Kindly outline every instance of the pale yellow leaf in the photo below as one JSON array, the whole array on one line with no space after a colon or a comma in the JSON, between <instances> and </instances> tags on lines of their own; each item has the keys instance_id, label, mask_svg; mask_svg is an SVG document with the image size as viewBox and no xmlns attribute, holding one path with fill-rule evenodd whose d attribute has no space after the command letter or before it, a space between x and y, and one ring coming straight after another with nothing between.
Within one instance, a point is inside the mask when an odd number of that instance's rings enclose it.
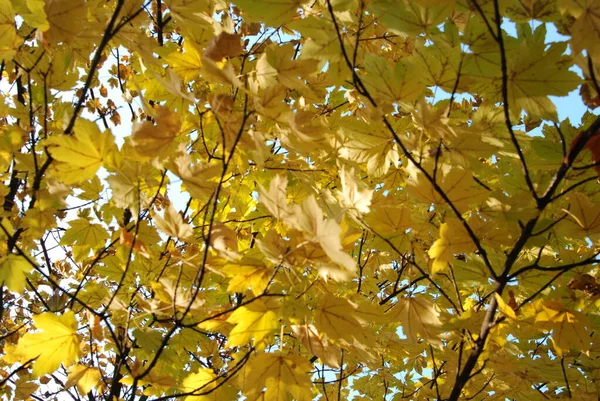
<instances>
[{"instance_id":1,"label":"pale yellow leaf","mask_svg":"<svg viewBox=\"0 0 600 401\"><path fill-rule=\"evenodd\" d=\"M172 204L168 204L170 205L165 209L163 218L157 214L153 214L153 220L156 226L164 233L170 236L175 237L183 241L189 242L194 240L194 233L193 229L189 224L185 223L180 213L174 208Z\"/></svg>"},{"instance_id":2,"label":"pale yellow leaf","mask_svg":"<svg viewBox=\"0 0 600 401\"><path fill-rule=\"evenodd\" d=\"M438 329L441 325L439 314L434 308L432 302L422 296L415 296L413 297L400 299L390 312L390 318L401 323L403 333L405 334L412 343L417 343L420 339L424 339L429 342L436 345L440 344Z\"/></svg>"}]
</instances>

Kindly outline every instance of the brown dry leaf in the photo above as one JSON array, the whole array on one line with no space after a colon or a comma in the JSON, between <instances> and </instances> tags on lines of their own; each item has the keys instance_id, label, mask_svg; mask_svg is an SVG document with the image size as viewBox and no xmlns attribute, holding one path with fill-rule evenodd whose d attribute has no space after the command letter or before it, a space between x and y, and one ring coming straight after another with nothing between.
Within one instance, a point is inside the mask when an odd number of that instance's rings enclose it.
<instances>
[{"instance_id":1,"label":"brown dry leaf","mask_svg":"<svg viewBox=\"0 0 600 401\"><path fill-rule=\"evenodd\" d=\"M209 41L206 51L204 53L204 57L208 58L215 61L220 61L225 57L231 58L239 55L243 52L242 43L241 45L240 35L236 34L230 34L222 31L219 35Z\"/></svg>"},{"instance_id":2,"label":"brown dry leaf","mask_svg":"<svg viewBox=\"0 0 600 401\"><path fill-rule=\"evenodd\" d=\"M580 274L575 277L568 282L567 286L574 290L579 290L593 296L600 294L600 285L596 281L594 277L588 274Z\"/></svg>"},{"instance_id":3,"label":"brown dry leaf","mask_svg":"<svg viewBox=\"0 0 600 401\"><path fill-rule=\"evenodd\" d=\"M592 157L592 161L595 165L600 162L600 132L595 132L597 133L592 134L585 144L584 149L590 150ZM577 136L573 138L570 144L569 150L565 159L565 162L567 162L577 144L581 141L584 134L585 133L581 132ZM596 165L595 168L596 173L600 176L600 165Z\"/></svg>"},{"instance_id":4,"label":"brown dry leaf","mask_svg":"<svg viewBox=\"0 0 600 401\"><path fill-rule=\"evenodd\" d=\"M581 85L580 90L580 95L585 105L591 109L594 109L600 106L600 97L587 81Z\"/></svg>"},{"instance_id":5,"label":"brown dry leaf","mask_svg":"<svg viewBox=\"0 0 600 401\"><path fill-rule=\"evenodd\" d=\"M212 110L216 114L223 116L232 112L233 108L234 100L233 96L225 94L210 94L209 97L209 102Z\"/></svg>"}]
</instances>

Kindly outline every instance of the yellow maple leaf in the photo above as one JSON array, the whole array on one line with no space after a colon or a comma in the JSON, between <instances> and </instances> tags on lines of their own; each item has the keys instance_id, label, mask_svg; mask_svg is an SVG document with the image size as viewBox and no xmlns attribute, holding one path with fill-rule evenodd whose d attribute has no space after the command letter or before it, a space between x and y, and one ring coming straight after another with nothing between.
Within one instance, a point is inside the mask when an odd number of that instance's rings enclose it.
<instances>
[{"instance_id":1,"label":"yellow maple leaf","mask_svg":"<svg viewBox=\"0 0 600 401\"><path fill-rule=\"evenodd\" d=\"M365 189L359 190L359 181L355 178L354 169L347 170L344 166L340 175L342 190L337 192L339 198L345 206L351 209L354 209L361 213L368 213L370 210L371 201L374 190Z\"/></svg>"},{"instance_id":2,"label":"yellow maple leaf","mask_svg":"<svg viewBox=\"0 0 600 401\"><path fill-rule=\"evenodd\" d=\"M260 184L258 184L260 201L274 217L284 220L288 220L292 214L291 208L287 204L287 196L286 192L288 181L286 176L282 175L276 175L270 182L268 191Z\"/></svg>"},{"instance_id":3,"label":"yellow maple leaf","mask_svg":"<svg viewBox=\"0 0 600 401\"><path fill-rule=\"evenodd\" d=\"M68 311L61 316L49 312L34 316L33 320L35 327L42 331L35 333L26 333L19 341L15 348L10 349L11 358L22 363L30 360L35 359L33 366L33 374L37 377L54 372L61 364L68 365L76 361L79 355L79 346L80 340L77 334L77 321L72 311Z\"/></svg>"},{"instance_id":4,"label":"yellow maple leaf","mask_svg":"<svg viewBox=\"0 0 600 401\"><path fill-rule=\"evenodd\" d=\"M587 351L590 347L590 334L587 328L591 324L583 313L579 312L566 310L562 304L553 301L543 300L541 303L541 309L535 317L535 323L542 329L552 331L552 342L557 355L561 356L571 349L575 349L579 351Z\"/></svg>"},{"instance_id":5,"label":"yellow maple leaf","mask_svg":"<svg viewBox=\"0 0 600 401\"><path fill-rule=\"evenodd\" d=\"M132 144L137 153L146 157L166 157L173 151L172 146L180 131L181 125L179 114L170 110L165 107L161 106L157 108L155 120L156 124L146 121L136 126L132 135Z\"/></svg>"},{"instance_id":6,"label":"yellow maple leaf","mask_svg":"<svg viewBox=\"0 0 600 401\"><path fill-rule=\"evenodd\" d=\"M16 52L16 49L20 40L19 40L15 26L14 19L14 12L10 1L0 2L0 59L4 60L13 58Z\"/></svg>"},{"instance_id":7,"label":"yellow maple leaf","mask_svg":"<svg viewBox=\"0 0 600 401\"><path fill-rule=\"evenodd\" d=\"M583 194L579 193L574 193L569 196L570 204L568 209L561 209L571 217L571 218L561 225L561 232L567 235L580 235L584 234L588 235L600 233L600 206L595 204Z\"/></svg>"},{"instance_id":8,"label":"yellow maple leaf","mask_svg":"<svg viewBox=\"0 0 600 401\"><path fill-rule=\"evenodd\" d=\"M82 365L77 365L71 368L65 387L68 388L76 385L81 394L88 394L91 390L99 387L101 383L101 376L100 371L98 368Z\"/></svg>"},{"instance_id":9,"label":"yellow maple leaf","mask_svg":"<svg viewBox=\"0 0 600 401\"><path fill-rule=\"evenodd\" d=\"M516 320L517 318L516 314L513 308L508 305L498 293L494 293L498 306L498 309L507 317L511 319Z\"/></svg>"},{"instance_id":10,"label":"yellow maple leaf","mask_svg":"<svg viewBox=\"0 0 600 401\"><path fill-rule=\"evenodd\" d=\"M380 177L388 172L391 166L396 165L399 159L399 154L397 146L394 141L388 133L383 131L376 125L363 120L353 119L349 121L343 121L340 131L345 138L343 147L340 151L340 156L354 163L367 163L367 172L372 178Z\"/></svg>"},{"instance_id":11,"label":"yellow maple leaf","mask_svg":"<svg viewBox=\"0 0 600 401\"><path fill-rule=\"evenodd\" d=\"M324 219L322 211L313 195L311 195L301 205L297 205L294 209L294 213L295 219L294 223L295 227L303 231L309 241L318 243L329 258L344 270L334 269L329 270L325 268L319 269L319 274L325 278L329 277L339 281L346 280L356 275L356 263L352 257L343 250L342 244L340 238L342 230L339 224L334 219Z\"/></svg>"},{"instance_id":12,"label":"yellow maple leaf","mask_svg":"<svg viewBox=\"0 0 600 401\"><path fill-rule=\"evenodd\" d=\"M447 0L439 1L427 1L423 0L417 1L387 0L377 0L370 3L370 9L391 31L403 36L421 34L438 25L452 12L453 8L449 5Z\"/></svg>"},{"instance_id":13,"label":"yellow maple leaf","mask_svg":"<svg viewBox=\"0 0 600 401\"><path fill-rule=\"evenodd\" d=\"M315 321L316 326L320 332L324 333L333 340L340 340L350 344L357 342L361 344L371 344L372 340L366 333L364 326L367 322L361 314L357 313L358 305L346 299L337 297L328 293L323 296L318 306Z\"/></svg>"},{"instance_id":14,"label":"yellow maple leaf","mask_svg":"<svg viewBox=\"0 0 600 401\"><path fill-rule=\"evenodd\" d=\"M301 325L292 325L291 328L294 333L307 350L309 352L320 359L325 364L335 368L339 368L341 359L341 349L329 343L326 335L321 335L313 324L303 324Z\"/></svg>"},{"instance_id":15,"label":"yellow maple leaf","mask_svg":"<svg viewBox=\"0 0 600 401\"><path fill-rule=\"evenodd\" d=\"M193 229L189 224L185 223L180 213L174 208L172 204L168 204L170 205L164 210L164 218L157 214L153 214L153 220L156 226L164 233L170 236L178 238L183 241L193 241L194 237L194 233Z\"/></svg>"},{"instance_id":16,"label":"yellow maple leaf","mask_svg":"<svg viewBox=\"0 0 600 401\"><path fill-rule=\"evenodd\" d=\"M229 334L228 339L228 345L232 347L244 345L248 343L252 339L255 346L262 342L268 336L274 333L280 326L278 314L279 305L277 300L272 300L264 301L258 298L258 300L238 308L227 318L227 322L232 323L236 325Z\"/></svg>"},{"instance_id":17,"label":"yellow maple leaf","mask_svg":"<svg viewBox=\"0 0 600 401\"><path fill-rule=\"evenodd\" d=\"M179 52L173 52L165 57L165 61L169 63L173 71L186 81L191 81L195 80L200 76L202 69L201 55L197 45L190 40L185 40L183 46L183 53Z\"/></svg>"},{"instance_id":18,"label":"yellow maple leaf","mask_svg":"<svg viewBox=\"0 0 600 401\"><path fill-rule=\"evenodd\" d=\"M508 93L510 106L516 113L520 113L522 108L527 112L529 116L547 119L557 118L556 107L547 96L567 96L569 92L577 88L582 82L581 78L574 72L569 69L568 59L564 57L567 47L567 42L557 42L546 44L545 40L546 34L546 24L540 24L533 33L528 26L523 28L530 31L526 35L522 34L526 39L508 60ZM572 43L574 47L579 43L577 34L573 33ZM573 52L582 51L581 46ZM598 48L596 43L599 41L595 40L594 47ZM596 18L598 24L600 19ZM592 41L586 40L588 44Z\"/></svg>"},{"instance_id":19,"label":"yellow maple leaf","mask_svg":"<svg viewBox=\"0 0 600 401\"><path fill-rule=\"evenodd\" d=\"M302 4L306 2L305 0L272 0L268 3L268 7L265 7L254 0L239 0L235 2L245 13L245 17L250 21L256 21L264 23L267 25L276 27L291 21L293 17L297 15L298 11Z\"/></svg>"},{"instance_id":20,"label":"yellow maple leaf","mask_svg":"<svg viewBox=\"0 0 600 401\"><path fill-rule=\"evenodd\" d=\"M228 384L223 383L223 379L219 380L219 376L215 374L213 370L208 368L200 368L197 372L189 375L183 380L183 392L188 393L192 392L199 395L189 395L185 400L204 401L216 401L235 400L237 393Z\"/></svg>"},{"instance_id":21,"label":"yellow maple leaf","mask_svg":"<svg viewBox=\"0 0 600 401\"><path fill-rule=\"evenodd\" d=\"M112 133L109 131L102 133L95 123L84 119L78 119L74 127L74 135L56 135L51 137L47 142L48 150L53 158L60 163L54 165L54 176L65 184L72 184L88 180L94 178L99 168L106 162L110 162L110 155L117 150Z\"/></svg>"},{"instance_id":22,"label":"yellow maple leaf","mask_svg":"<svg viewBox=\"0 0 600 401\"><path fill-rule=\"evenodd\" d=\"M481 201L487 198L488 194L484 190L473 187L474 181L471 171L463 168L444 165L438 170L437 181L438 185L457 209L462 212L470 205ZM409 190L420 198L429 203L440 205L446 204L445 201L434 187L412 163L406 166L410 176L409 185Z\"/></svg>"},{"instance_id":23,"label":"yellow maple leaf","mask_svg":"<svg viewBox=\"0 0 600 401\"><path fill-rule=\"evenodd\" d=\"M167 165L169 169L182 180L182 187L194 197L199 200L205 199L212 195L217 185L212 179L219 176L220 170L220 166L204 163L193 164L189 154L183 154L175 158L172 162Z\"/></svg>"},{"instance_id":24,"label":"yellow maple leaf","mask_svg":"<svg viewBox=\"0 0 600 401\"><path fill-rule=\"evenodd\" d=\"M15 382L15 386L14 399L19 400L28 400L32 399L31 396L40 386L36 381L29 373L23 373L19 375L19 379Z\"/></svg>"},{"instance_id":25,"label":"yellow maple leaf","mask_svg":"<svg viewBox=\"0 0 600 401\"><path fill-rule=\"evenodd\" d=\"M600 26L600 3L596 1L563 0L559 2L562 12L568 12L576 19L570 28L570 32L572 36L571 43L574 53L577 54L585 49L594 58L600 55L600 43L597 39L597 33Z\"/></svg>"},{"instance_id":26,"label":"yellow maple leaf","mask_svg":"<svg viewBox=\"0 0 600 401\"><path fill-rule=\"evenodd\" d=\"M53 43L64 42L69 43L73 41L86 29L88 25L86 4L84 0L50 0L46 2L44 9L49 23L49 31L45 33L44 38L48 37Z\"/></svg>"},{"instance_id":27,"label":"yellow maple leaf","mask_svg":"<svg viewBox=\"0 0 600 401\"><path fill-rule=\"evenodd\" d=\"M238 252L237 233L232 229L221 223L215 223L212 228L210 245L222 256L227 259L232 260L239 258L240 254Z\"/></svg>"},{"instance_id":28,"label":"yellow maple leaf","mask_svg":"<svg viewBox=\"0 0 600 401\"><path fill-rule=\"evenodd\" d=\"M408 207L404 207L399 205L387 205L379 203L373 205L371 212L365 219L371 229L379 235L402 235L406 230L414 225L411 216L412 211Z\"/></svg>"},{"instance_id":29,"label":"yellow maple leaf","mask_svg":"<svg viewBox=\"0 0 600 401\"><path fill-rule=\"evenodd\" d=\"M256 77L259 84L262 88L267 88L275 85L279 83L284 86L295 90L305 91L309 90L303 79L298 78L308 76L316 71L318 66L317 60L302 60L294 59L295 47L291 44L280 46L277 44L271 44L259 59L257 63L256 72Z\"/></svg>"},{"instance_id":30,"label":"yellow maple leaf","mask_svg":"<svg viewBox=\"0 0 600 401\"><path fill-rule=\"evenodd\" d=\"M436 240L429 250L428 254L430 258L434 259L432 267L432 273L437 273L445 270L449 262L454 261L454 254L469 253L475 251L475 246L473 242L459 220L455 219L448 219L445 223L441 224L439 231L440 238Z\"/></svg>"},{"instance_id":31,"label":"yellow maple leaf","mask_svg":"<svg viewBox=\"0 0 600 401\"><path fill-rule=\"evenodd\" d=\"M29 26L36 28L42 32L47 30L50 28L45 9L45 0L29 0L21 2L15 2L13 5L17 14L22 17ZM2 2L6 4L11 2Z\"/></svg>"},{"instance_id":32,"label":"yellow maple leaf","mask_svg":"<svg viewBox=\"0 0 600 401\"><path fill-rule=\"evenodd\" d=\"M161 373L162 368L160 365L167 362L159 362L156 368L154 369L142 379L138 381L138 385L144 386L143 394L149 396L159 396L176 387L178 383L178 380L171 376ZM130 374L120 380L120 383L130 386L133 384L134 380ZM134 366L133 374L140 373L136 371Z\"/></svg>"},{"instance_id":33,"label":"yellow maple leaf","mask_svg":"<svg viewBox=\"0 0 600 401\"><path fill-rule=\"evenodd\" d=\"M389 105L396 102L409 104L421 96L425 89L424 83L419 79L413 79L418 73L415 65L402 59L394 65L385 58L371 54L366 54L365 59L364 66L366 73L362 79L369 91Z\"/></svg>"},{"instance_id":34,"label":"yellow maple leaf","mask_svg":"<svg viewBox=\"0 0 600 401\"><path fill-rule=\"evenodd\" d=\"M248 362L247 373L245 381L248 385L241 391L244 395L250 398L259 394L263 388L266 388L263 396L264 401L288 401L291 399L298 401L308 401L313 399L311 391L306 391L311 388L312 382L308 374L312 369L311 364L305 359L298 355L285 355L278 352L276 353L262 353Z\"/></svg>"},{"instance_id":35,"label":"yellow maple leaf","mask_svg":"<svg viewBox=\"0 0 600 401\"><path fill-rule=\"evenodd\" d=\"M245 257L237 264L226 265L222 270L227 276L231 277L227 291L231 293L236 292L244 292L250 289L254 295L258 296L265 290L274 272L273 268L267 266L259 260Z\"/></svg>"},{"instance_id":36,"label":"yellow maple leaf","mask_svg":"<svg viewBox=\"0 0 600 401\"><path fill-rule=\"evenodd\" d=\"M416 343L422 338L433 344L440 344L437 328L441 325L439 314L434 308L432 302L421 296L415 296L413 297L400 299L390 312L392 320L401 322L403 332L411 342Z\"/></svg>"},{"instance_id":37,"label":"yellow maple leaf","mask_svg":"<svg viewBox=\"0 0 600 401\"><path fill-rule=\"evenodd\" d=\"M23 257L12 254L8 254L8 255L0 257L0 286L5 285L10 291L20 292L24 290L26 281L26 276L24 275L32 270L31 264Z\"/></svg>"}]
</instances>

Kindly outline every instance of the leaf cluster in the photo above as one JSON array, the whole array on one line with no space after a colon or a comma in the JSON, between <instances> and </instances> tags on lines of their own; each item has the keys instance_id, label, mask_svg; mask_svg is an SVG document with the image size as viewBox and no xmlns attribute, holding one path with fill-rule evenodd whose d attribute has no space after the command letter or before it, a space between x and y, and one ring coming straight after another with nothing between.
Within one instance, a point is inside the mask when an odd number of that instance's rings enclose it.
<instances>
[{"instance_id":1,"label":"leaf cluster","mask_svg":"<svg viewBox=\"0 0 600 401\"><path fill-rule=\"evenodd\" d=\"M0 0L0 395L9 400L249 400L479 400L598 399L599 382L600 212L600 118L588 110L580 123L561 118L555 97L566 97L592 110L600 105L599 1L568 0L233 0Z\"/></svg>"}]
</instances>

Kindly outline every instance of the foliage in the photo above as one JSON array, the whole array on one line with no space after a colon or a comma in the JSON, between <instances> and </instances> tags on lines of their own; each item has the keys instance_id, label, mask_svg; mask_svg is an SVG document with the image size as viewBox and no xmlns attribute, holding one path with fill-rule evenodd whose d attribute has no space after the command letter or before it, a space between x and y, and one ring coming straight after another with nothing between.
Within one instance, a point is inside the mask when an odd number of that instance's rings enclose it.
<instances>
[{"instance_id":1,"label":"foliage","mask_svg":"<svg viewBox=\"0 0 600 401\"><path fill-rule=\"evenodd\" d=\"M600 252L599 119L587 112L580 125L560 118L553 99L579 89L582 107L600 106L599 0L234 0L235 5L223 0L0 0L0 197L1 360L0 390L6 399L205 400L402 400L481 400L598 399L600 320L597 257Z\"/></svg>"}]
</instances>

